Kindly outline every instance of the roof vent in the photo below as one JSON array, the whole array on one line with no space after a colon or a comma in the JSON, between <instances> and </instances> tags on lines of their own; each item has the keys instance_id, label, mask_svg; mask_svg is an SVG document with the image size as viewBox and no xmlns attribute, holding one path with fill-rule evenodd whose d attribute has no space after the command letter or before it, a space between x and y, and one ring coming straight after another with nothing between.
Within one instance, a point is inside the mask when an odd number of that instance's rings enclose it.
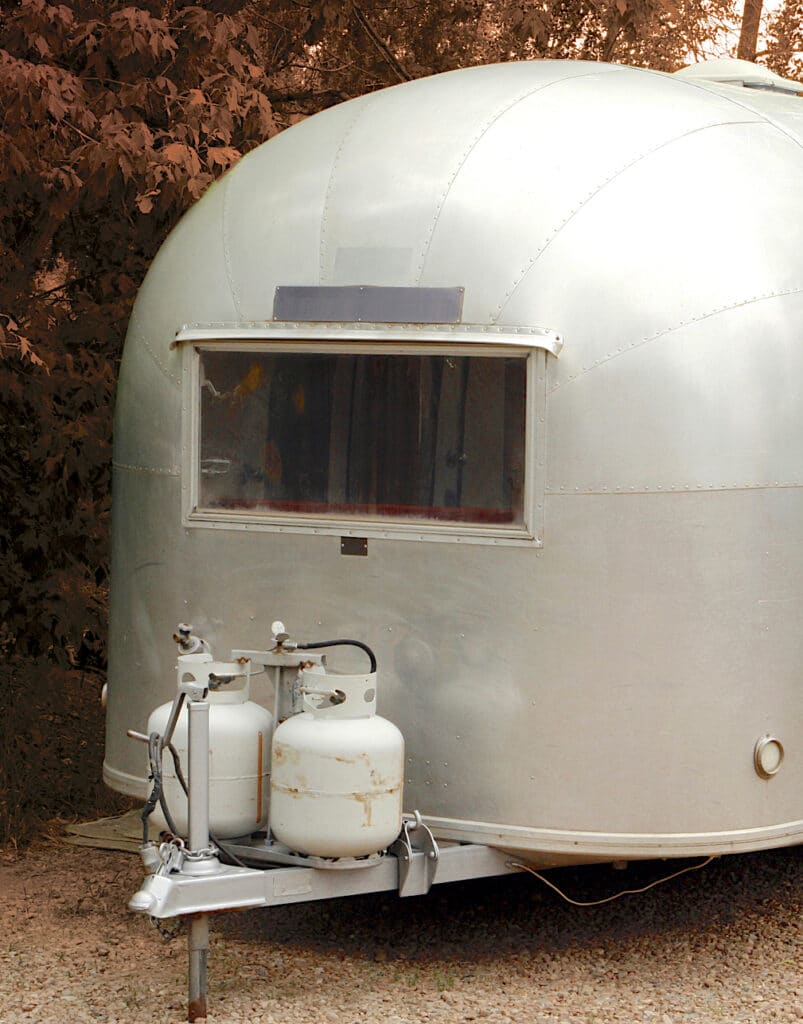
<instances>
[{"instance_id":1,"label":"roof vent","mask_svg":"<svg viewBox=\"0 0 803 1024\"><path fill-rule=\"evenodd\" d=\"M675 73L677 76L703 82L709 82L798 95L803 95L803 83L785 79L766 68L746 60L730 59L715 59L688 66Z\"/></svg>"}]
</instances>

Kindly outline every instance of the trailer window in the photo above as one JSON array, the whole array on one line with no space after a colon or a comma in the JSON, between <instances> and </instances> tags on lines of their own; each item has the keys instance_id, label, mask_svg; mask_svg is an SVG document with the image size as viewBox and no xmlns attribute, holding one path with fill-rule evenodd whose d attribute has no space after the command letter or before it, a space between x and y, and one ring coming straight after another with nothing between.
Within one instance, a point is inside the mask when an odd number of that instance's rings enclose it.
<instances>
[{"instance_id":1,"label":"trailer window","mask_svg":"<svg viewBox=\"0 0 803 1024\"><path fill-rule=\"evenodd\" d=\"M520 525L523 520L525 444L526 356L479 356L428 354L343 354L203 350L200 365L200 431L199 508L282 516L292 515Z\"/></svg>"}]
</instances>

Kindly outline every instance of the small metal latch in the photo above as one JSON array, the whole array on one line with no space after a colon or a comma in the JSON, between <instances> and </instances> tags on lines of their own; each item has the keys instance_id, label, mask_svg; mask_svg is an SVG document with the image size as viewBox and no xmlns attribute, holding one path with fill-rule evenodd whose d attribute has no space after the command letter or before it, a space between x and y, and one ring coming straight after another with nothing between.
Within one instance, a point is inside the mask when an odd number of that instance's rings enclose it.
<instances>
[{"instance_id":1,"label":"small metal latch","mask_svg":"<svg viewBox=\"0 0 803 1024\"><path fill-rule=\"evenodd\" d=\"M400 897L426 894L434 883L437 872L439 857L439 850L437 842L428 826L424 824L420 812L415 809L413 821L405 818L399 838L390 846L390 852L397 856L399 877L399 893ZM411 833L415 833L415 844L411 838Z\"/></svg>"},{"instance_id":2,"label":"small metal latch","mask_svg":"<svg viewBox=\"0 0 803 1024\"><path fill-rule=\"evenodd\" d=\"M188 852L184 847L183 841L179 840L172 842L165 842L160 845L159 850L159 856L161 863L154 874L158 875L168 875L174 872L180 872Z\"/></svg>"}]
</instances>

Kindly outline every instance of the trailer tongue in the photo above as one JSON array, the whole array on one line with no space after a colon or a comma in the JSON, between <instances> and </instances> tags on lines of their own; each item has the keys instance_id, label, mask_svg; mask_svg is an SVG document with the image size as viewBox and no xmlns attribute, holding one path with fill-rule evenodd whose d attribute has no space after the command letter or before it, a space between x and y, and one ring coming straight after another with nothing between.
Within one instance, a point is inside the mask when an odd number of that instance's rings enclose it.
<instances>
[{"instance_id":1,"label":"trailer tongue","mask_svg":"<svg viewBox=\"0 0 803 1024\"><path fill-rule=\"evenodd\" d=\"M128 907L156 919L185 918L189 924L189 1021L206 1017L208 914L397 889L400 896L423 895L435 884L514 872L519 869L504 852L485 846L437 841L419 813L402 814L404 747L400 730L375 714L377 685L376 658L360 641L294 643L276 621L272 648L262 651L233 651L229 663L215 662L206 641L192 635L190 626L179 625L176 698L150 715L148 736L130 730L129 736L147 743L153 788L143 810L142 858L148 874ZM371 671L363 676L327 672L323 655L310 656L305 651L347 643L363 648L371 658ZM276 719L247 699L251 676L268 670L274 675ZM272 750L269 813L263 814L266 776L263 751ZM153 814L167 827L155 842L149 838ZM182 755L186 756L189 777L183 776ZM238 695L233 702L219 700L223 694Z\"/></svg>"}]
</instances>

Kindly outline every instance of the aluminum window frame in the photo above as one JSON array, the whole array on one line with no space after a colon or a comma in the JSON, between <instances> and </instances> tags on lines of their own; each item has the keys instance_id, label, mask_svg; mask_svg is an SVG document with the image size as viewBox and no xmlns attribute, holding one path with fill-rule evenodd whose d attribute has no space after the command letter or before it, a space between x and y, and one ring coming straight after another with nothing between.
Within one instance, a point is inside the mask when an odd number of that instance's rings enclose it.
<instances>
[{"instance_id":1,"label":"aluminum window frame","mask_svg":"<svg viewBox=\"0 0 803 1024\"><path fill-rule=\"evenodd\" d=\"M459 543L543 547L546 437L546 356L555 350L556 336L551 332L503 335L499 330L487 338L464 340L465 331L451 330L446 338L440 329L373 330L336 328L293 324L291 332L265 328L235 329L215 325L182 329L174 342L182 348L182 456L181 460L182 526L191 528ZM200 508L200 369L202 352L235 351L345 355L446 355L495 358L516 357L525 358L525 444L522 522L513 526L419 520L383 519L357 515L210 509Z\"/></svg>"}]
</instances>

